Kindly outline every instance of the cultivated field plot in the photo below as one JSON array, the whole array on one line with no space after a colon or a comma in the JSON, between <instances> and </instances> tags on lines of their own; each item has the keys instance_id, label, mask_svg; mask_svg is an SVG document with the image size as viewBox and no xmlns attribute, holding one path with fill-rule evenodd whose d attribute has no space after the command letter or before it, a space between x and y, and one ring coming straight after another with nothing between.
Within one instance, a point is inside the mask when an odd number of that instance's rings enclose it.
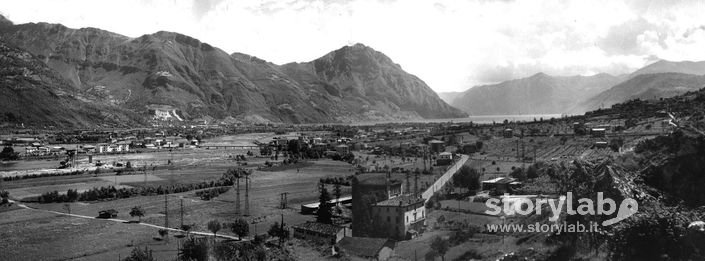
<instances>
[{"instance_id":1,"label":"cultivated field plot","mask_svg":"<svg viewBox=\"0 0 705 261\"><path fill-rule=\"evenodd\" d=\"M129 254L129 244L142 245L149 244L160 259L173 259L176 254L176 244L153 241L152 237L158 237L157 228L147 227L137 224L126 224L103 220L88 220L75 217L71 218L41 211L48 210L66 213L68 209L65 203L27 204L40 210L12 210L0 213L0 249L13 249L9 252L3 252L8 258L0 256L0 260L13 260L9 257L20 257L24 260L33 260L49 256L58 260L77 258L92 260L110 259ZM251 221L257 218L262 222L251 225L250 232L264 233L275 222L279 222L282 217L289 226L315 219L315 217L298 214L301 203L315 202L318 196L317 185L320 178L331 177L343 177L353 174L349 164L339 161L319 160L304 168L272 172L255 170L251 176L251 186L249 191L250 213L245 219ZM195 224L194 231L207 232L206 223L214 218L222 222L232 222L239 216L236 212L235 203L237 196L234 188L229 191L210 201L204 201L195 196L195 191L167 195L143 196L105 201L69 203L71 213L95 218L100 210L113 209L118 211L117 219L136 220L128 215L133 206L141 206L147 214L141 219L144 223L165 225L165 200L168 210L169 227L177 227L181 224ZM39 178L7 182L4 184L16 187L11 192L12 198L16 194L58 190L65 193L66 189L85 188L104 185L136 186L145 185L144 174L111 176L100 173L97 178L90 175ZM198 166L184 166L147 172L147 185L187 184L220 178L227 169L235 165L229 160ZM288 192L288 209L280 209L280 193ZM244 180L241 185L242 214L245 209ZM344 187L343 192L349 196L349 188ZM218 234L232 234L225 229ZM62 182L62 179L69 179L70 183ZM72 221L82 225L71 225ZM183 220L181 212L183 205Z\"/></svg>"}]
</instances>

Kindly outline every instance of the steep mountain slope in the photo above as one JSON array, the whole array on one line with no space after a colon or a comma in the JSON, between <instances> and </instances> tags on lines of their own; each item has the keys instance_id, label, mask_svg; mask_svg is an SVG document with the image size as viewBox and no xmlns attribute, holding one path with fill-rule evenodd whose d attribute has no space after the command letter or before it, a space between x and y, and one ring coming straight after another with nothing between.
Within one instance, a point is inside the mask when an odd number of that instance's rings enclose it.
<instances>
[{"instance_id":1,"label":"steep mountain slope","mask_svg":"<svg viewBox=\"0 0 705 261\"><path fill-rule=\"evenodd\" d=\"M699 89L705 86L705 76L677 73L657 73L655 74L644 74L638 75L607 90L597 95L578 105L576 111L592 110L600 108L606 108L621 102L633 99L652 99L665 98L674 96Z\"/></svg>"},{"instance_id":2,"label":"steep mountain slope","mask_svg":"<svg viewBox=\"0 0 705 261\"><path fill-rule=\"evenodd\" d=\"M632 78L642 74L665 73L669 72L676 73L690 74L697 75L701 75L705 74L705 61L696 62L690 61L675 62L663 60L660 60L656 62L646 66L632 73L629 78Z\"/></svg>"},{"instance_id":3,"label":"steep mountain slope","mask_svg":"<svg viewBox=\"0 0 705 261\"><path fill-rule=\"evenodd\" d=\"M430 117L459 117L462 113L444 103L419 79L404 72L381 53L371 56L367 54L376 52L366 46L361 51L335 56L338 51L306 64L280 66L243 54L228 54L221 50L191 37L171 32L159 32L134 39L94 28L71 29L58 24L31 23L0 27L0 38L17 46L21 46L41 59L79 90L88 92L100 98L100 102L142 112L153 106L166 106L176 108L185 119L207 116L222 119L231 116L243 121L260 122L267 121L297 123ZM354 92L343 91L353 86ZM355 49L346 47L340 50Z\"/></svg>"},{"instance_id":4,"label":"steep mountain slope","mask_svg":"<svg viewBox=\"0 0 705 261\"><path fill-rule=\"evenodd\" d=\"M474 115L499 115L522 114L551 114L568 112L576 103L601 92L619 82L620 78L607 74L599 74L592 76L555 77L540 73L530 77L508 81L497 84L474 87L460 94L451 104L455 107Z\"/></svg>"},{"instance_id":5,"label":"steep mountain slope","mask_svg":"<svg viewBox=\"0 0 705 261\"><path fill-rule=\"evenodd\" d=\"M133 126L141 124L133 120L136 116L126 111L116 108L94 104L88 101L94 98L77 90L64 80L54 71L48 68L45 64L30 53L0 41L0 113L0 126L51 127L98 127Z\"/></svg>"},{"instance_id":6,"label":"steep mountain slope","mask_svg":"<svg viewBox=\"0 0 705 261\"><path fill-rule=\"evenodd\" d=\"M442 100L449 104L452 104L454 100L460 96L463 92L439 92L438 95Z\"/></svg>"}]
</instances>

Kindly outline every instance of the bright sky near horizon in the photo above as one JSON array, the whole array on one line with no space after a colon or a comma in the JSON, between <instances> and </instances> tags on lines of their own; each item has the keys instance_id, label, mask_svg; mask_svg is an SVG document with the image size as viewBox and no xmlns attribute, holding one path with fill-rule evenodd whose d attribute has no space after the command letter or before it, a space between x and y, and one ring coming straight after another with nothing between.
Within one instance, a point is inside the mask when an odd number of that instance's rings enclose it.
<instances>
[{"instance_id":1,"label":"bright sky near horizon","mask_svg":"<svg viewBox=\"0 0 705 261\"><path fill-rule=\"evenodd\" d=\"M473 86L529 76L539 72L555 75L589 75L603 72L613 74L628 73L658 59L705 61L705 1L659 0L628 1L598 0L569 1L563 0L528 1L515 0L419 1L387 0L232 0L124 0L116 1L72 0L3 0L0 13L15 23L39 22L60 23L72 28L95 27L132 37L164 30L177 32L194 37L226 51L246 53L278 64L310 61L344 45L362 43L386 54L407 71L418 76L436 91L461 91Z\"/></svg>"}]
</instances>

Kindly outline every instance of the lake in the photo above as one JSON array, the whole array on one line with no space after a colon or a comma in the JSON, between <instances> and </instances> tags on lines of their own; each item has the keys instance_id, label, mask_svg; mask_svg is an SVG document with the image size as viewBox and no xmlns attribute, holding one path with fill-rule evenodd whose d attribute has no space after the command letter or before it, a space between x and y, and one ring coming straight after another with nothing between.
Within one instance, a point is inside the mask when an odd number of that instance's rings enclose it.
<instances>
[{"instance_id":1,"label":"lake","mask_svg":"<svg viewBox=\"0 0 705 261\"><path fill-rule=\"evenodd\" d=\"M355 126L364 125L368 125L392 123L442 123L447 122L460 123L464 123L468 122L490 124L494 122L501 123L505 120L512 121L533 121L534 119L538 120L542 118L545 120L552 118L560 118L564 115L558 114L528 114L526 115L481 115L471 116L464 118L431 119L422 119L402 120L390 121L368 122L361 122L349 123L347 124Z\"/></svg>"}]
</instances>

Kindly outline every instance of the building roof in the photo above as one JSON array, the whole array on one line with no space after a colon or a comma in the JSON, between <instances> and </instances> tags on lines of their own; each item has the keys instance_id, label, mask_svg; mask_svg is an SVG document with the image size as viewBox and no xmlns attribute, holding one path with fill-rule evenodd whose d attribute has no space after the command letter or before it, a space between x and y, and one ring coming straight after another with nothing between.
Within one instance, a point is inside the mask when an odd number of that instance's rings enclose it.
<instances>
[{"instance_id":1,"label":"building roof","mask_svg":"<svg viewBox=\"0 0 705 261\"><path fill-rule=\"evenodd\" d=\"M338 246L343 249L349 254L356 256L363 257L376 257L381 249L388 243L388 239L382 238L353 237L344 237L339 243L338 241Z\"/></svg>"},{"instance_id":2,"label":"building roof","mask_svg":"<svg viewBox=\"0 0 705 261\"><path fill-rule=\"evenodd\" d=\"M484 183L489 183L504 184L513 182L516 180L513 178L503 177L499 177L494 179L483 181L481 182Z\"/></svg>"},{"instance_id":3,"label":"building roof","mask_svg":"<svg viewBox=\"0 0 705 261\"><path fill-rule=\"evenodd\" d=\"M376 203L375 206L406 206L414 204L421 202L424 202L424 198L416 197L412 195L403 195L396 197L392 198Z\"/></svg>"},{"instance_id":4,"label":"building roof","mask_svg":"<svg viewBox=\"0 0 705 261\"><path fill-rule=\"evenodd\" d=\"M327 224L315 222L307 222L297 225L293 226L294 229L299 229L316 232L326 235L335 235L343 228L338 226Z\"/></svg>"}]
</instances>

